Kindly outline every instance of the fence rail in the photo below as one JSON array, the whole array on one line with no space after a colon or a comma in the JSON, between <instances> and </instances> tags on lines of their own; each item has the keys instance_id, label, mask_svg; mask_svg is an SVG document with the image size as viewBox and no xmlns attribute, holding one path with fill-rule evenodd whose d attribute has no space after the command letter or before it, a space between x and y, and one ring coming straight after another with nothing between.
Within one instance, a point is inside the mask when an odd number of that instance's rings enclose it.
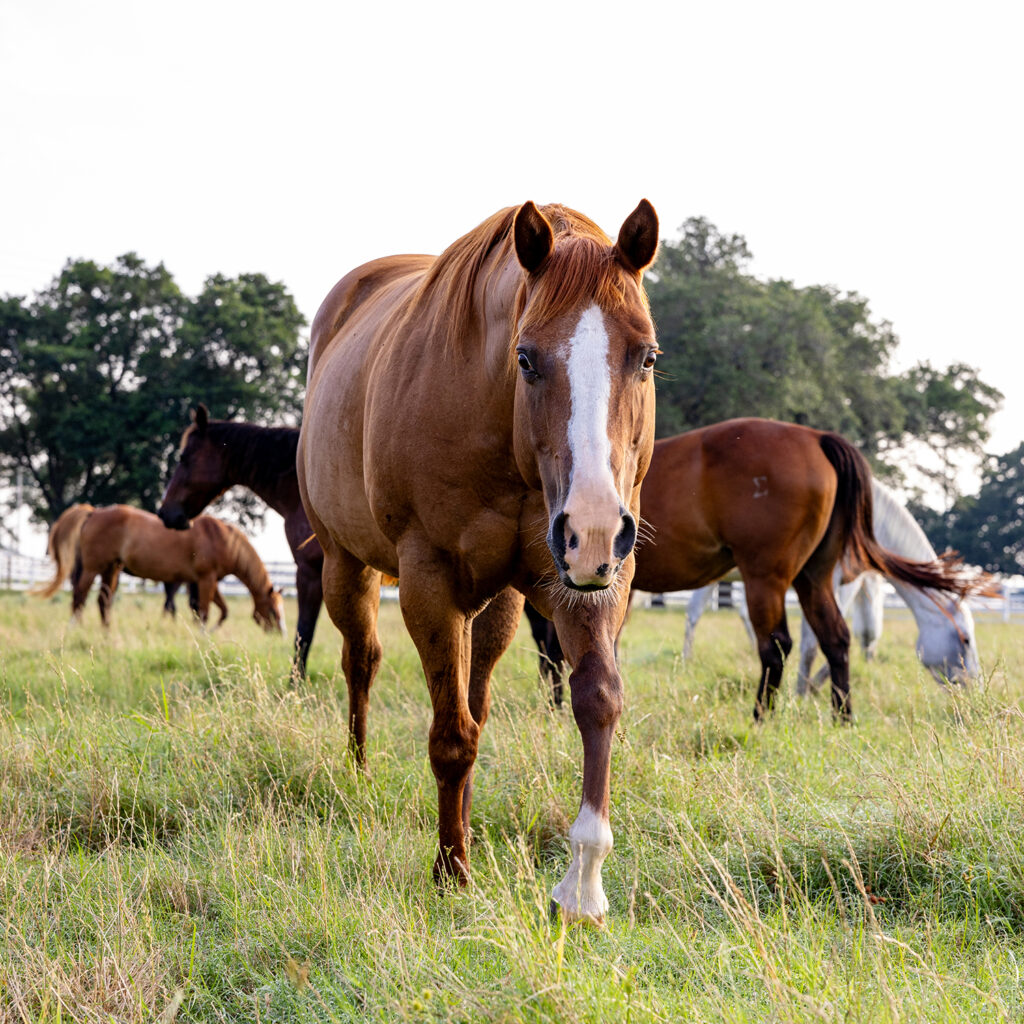
<instances>
[{"instance_id":1,"label":"fence rail","mask_svg":"<svg viewBox=\"0 0 1024 1024\"><path fill-rule=\"evenodd\" d=\"M48 559L32 557L0 549L0 588L10 590L25 590L37 583L52 579L53 565ZM1007 621L1015 617L1024 617L1024 588L1005 587L1003 596L993 598L972 597L969 602L972 610L999 613ZM296 596L295 565L293 561L272 561L265 564L274 586L281 589L286 596ZM162 584L122 575L120 589L130 592L162 592ZM224 578L219 585L223 594L232 595L247 594L246 587L233 575ZM685 604L693 591L678 591L660 596L660 604L671 606ZM891 587L886 587L885 604L887 608L903 608L903 602ZM397 588L385 587L381 590L385 600L397 597ZM797 605L795 593L791 589L787 595L787 605ZM742 594L743 582L732 583L733 594Z\"/></svg>"}]
</instances>

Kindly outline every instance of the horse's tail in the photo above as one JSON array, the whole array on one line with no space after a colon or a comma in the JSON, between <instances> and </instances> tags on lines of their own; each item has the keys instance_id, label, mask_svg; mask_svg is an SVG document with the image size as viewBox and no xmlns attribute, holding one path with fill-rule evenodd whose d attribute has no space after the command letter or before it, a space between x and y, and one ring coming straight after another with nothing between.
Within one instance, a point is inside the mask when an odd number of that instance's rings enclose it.
<instances>
[{"instance_id":1,"label":"horse's tail","mask_svg":"<svg viewBox=\"0 0 1024 1024\"><path fill-rule=\"evenodd\" d=\"M37 584L30 588L29 593L44 598L52 596L63 584L72 572L75 562L78 541L82 525L95 508L90 503L74 504L64 511L51 527L48 538L48 554L56 564L55 575L50 581Z\"/></svg>"},{"instance_id":2,"label":"horse's tail","mask_svg":"<svg viewBox=\"0 0 1024 1024\"><path fill-rule=\"evenodd\" d=\"M987 590L991 582L985 574L971 574L955 552L947 552L930 561L918 561L905 558L883 547L874 537L871 471L863 455L848 441L837 434L825 433L820 438L821 449L837 473L838 482L833 517L834 522L838 517L843 539L843 562L848 571L857 574L871 569L920 589L928 588L962 597Z\"/></svg>"}]
</instances>

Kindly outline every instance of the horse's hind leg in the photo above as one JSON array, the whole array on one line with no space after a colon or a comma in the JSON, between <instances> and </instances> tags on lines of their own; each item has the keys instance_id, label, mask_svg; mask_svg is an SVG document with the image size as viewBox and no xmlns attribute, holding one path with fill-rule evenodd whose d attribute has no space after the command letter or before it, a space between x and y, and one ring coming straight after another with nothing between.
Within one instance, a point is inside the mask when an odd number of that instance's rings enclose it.
<instances>
[{"instance_id":1,"label":"horse's hind leg","mask_svg":"<svg viewBox=\"0 0 1024 1024\"><path fill-rule=\"evenodd\" d=\"M175 596L179 587L178 582L165 582L164 587L165 597L163 609L164 614L170 616L173 620L176 616Z\"/></svg>"},{"instance_id":2,"label":"horse's hind leg","mask_svg":"<svg viewBox=\"0 0 1024 1024\"><path fill-rule=\"evenodd\" d=\"M776 693L780 684L785 660L793 647L785 614L785 601L786 583L782 579L758 577L749 572L744 571L747 604L751 622L757 641L758 652L761 663L761 675L754 710L754 719L759 722L772 708Z\"/></svg>"},{"instance_id":3,"label":"horse's hind leg","mask_svg":"<svg viewBox=\"0 0 1024 1024\"><path fill-rule=\"evenodd\" d=\"M81 621L82 611L96 574L95 570L86 572L80 559L76 559L75 567L72 573L72 603L71 610L72 620Z\"/></svg>"},{"instance_id":4,"label":"horse's hind leg","mask_svg":"<svg viewBox=\"0 0 1024 1024\"><path fill-rule=\"evenodd\" d=\"M369 692L381 661L382 651L377 632L377 622L380 594L380 573L368 567L347 552L338 549L325 556L323 571L323 599L331 618L343 637L342 664L349 696L349 742L358 764L364 765Z\"/></svg>"},{"instance_id":5,"label":"horse's hind leg","mask_svg":"<svg viewBox=\"0 0 1024 1024\"><path fill-rule=\"evenodd\" d=\"M103 625L108 628L110 624L110 612L118 584L121 567L120 563L114 563L101 571L101 583L98 600L99 609Z\"/></svg>"},{"instance_id":6,"label":"horse's hind leg","mask_svg":"<svg viewBox=\"0 0 1024 1024\"><path fill-rule=\"evenodd\" d=\"M823 575L806 566L793 582L806 618L817 637L829 666L832 682L831 689L833 712L840 720L849 722L851 716L849 673L849 657L850 635L849 630L836 602L831 583L831 572Z\"/></svg>"}]
</instances>

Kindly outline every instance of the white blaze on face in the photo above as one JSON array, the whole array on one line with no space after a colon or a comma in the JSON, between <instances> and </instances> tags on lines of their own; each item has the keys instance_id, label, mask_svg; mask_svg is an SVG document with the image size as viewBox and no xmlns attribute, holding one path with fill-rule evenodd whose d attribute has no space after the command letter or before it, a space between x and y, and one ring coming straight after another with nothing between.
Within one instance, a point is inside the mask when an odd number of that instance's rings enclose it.
<instances>
[{"instance_id":1,"label":"white blaze on face","mask_svg":"<svg viewBox=\"0 0 1024 1024\"><path fill-rule=\"evenodd\" d=\"M568 424L568 442L572 457L572 479L570 494L580 486L588 490L608 488L614 493L615 487L611 471L611 445L608 433L608 420L610 400L610 375L608 361L609 341L600 309L596 305L588 308L582 315L568 344L567 370L570 384L571 414Z\"/></svg>"},{"instance_id":2,"label":"white blaze on face","mask_svg":"<svg viewBox=\"0 0 1024 1024\"><path fill-rule=\"evenodd\" d=\"M570 486L563 508L566 532L564 561L570 578L577 586L607 586L611 581L615 566L614 543L622 524L622 504L611 469L612 448L609 433L611 378L609 363L609 341L601 311L595 304L584 311L565 347L571 407L566 431L571 464Z\"/></svg>"},{"instance_id":3,"label":"white blaze on face","mask_svg":"<svg viewBox=\"0 0 1024 1024\"><path fill-rule=\"evenodd\" d=\"M608 901L604 892L601 874L602 864L614 845L609 823L601 813L584 801L576 820L570 828L569 837L573 860L565 877L552 890L553 897L569 920L585 920L595 924L603 924L608 908Z\"/></svg>"}]
</instances>

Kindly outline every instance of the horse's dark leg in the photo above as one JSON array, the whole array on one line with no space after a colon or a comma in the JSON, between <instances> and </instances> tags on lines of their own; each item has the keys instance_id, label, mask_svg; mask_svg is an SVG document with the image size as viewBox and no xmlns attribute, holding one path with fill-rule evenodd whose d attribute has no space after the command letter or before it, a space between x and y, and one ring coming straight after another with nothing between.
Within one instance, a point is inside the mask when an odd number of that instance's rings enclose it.
<instances>
[{"instance_id":1,"label":"horse's dark leg","mask_svg":"<svg viewBox=\"0 0 1024 1024\"><path fill-rule=\"evenodd\" d=\"M364 767L369 692L381 661L382 653L377 631L377 620L380 596L380 573L368 567L345 551L339 549L325 556L323 572L323 599L332 620L343 636L342 664L349 696L349 739L357 764Z\"/></svg>"},{"instance_id":2,"label":"horse's dark leg","mask_svg":"<svg viewBox=\"0 0 1024 1024\"><path fill-rule=\"evenodd\" d=\"M614 642L626 607L584 605L574 610L555 609L554 620L565 652L574 668L569 680L573 713L581 736L583 748L583 786L579 812L569 832L572 862L565 876L553 889L553 898L567 918L603 923L608 906L601 878L601 865L613 846L609 815L611 751L615 731L623 706L623 684L615 663Z\"/></svg>"},{"instance_id":3,"label":"horse's dark leg","mask_svg":"<svg viewBox=\"0 0 1024 1024\"><path fill-rule=\"evenodd\" d=\"M101 584L98 599L99 608L102 624L107 628L110 624L110 611L116 591L122 566L116 562L101 571Z\"/></svg>"},{"instance_id":4,"label":"horse's dark leg","mask_svg":"<svg viewBox=\"0 0 1024 1024\"><path fill-rule=\"evenodd\" d=\"M82 616L82 611L96 574L96 569L85 571L80 555L76 559L71 575L72 587L72 599L71 614L73 619L80 621Z\"/></svg>"},{"instance_id":5,"label":"horse's dark leg","mask_svg":"<svg viewBox=\"0 0 1024 1024\"><path fill-rule=\"evenodd\" d=\"M493 668L512 642L517 632L523 608L524 598L518 591L510 587L496 595L473 620L471 630L471 662L468 698L470 711L481 731L486 721L490 705L490 682ZM473 769L471 769L464 787L462 808L463 828L468 838L470 826L470 816L473 794Z\"/></svg>"},{"instance_id":6,"label":"horse's dark leg","mask_svg":"<svg viewBox=\"0 0 1024 1024\"><path fill-rule=\"evenodd\" d=\"M785 614L785 593L787 585L784 579L760 577L744 570L747 603L752 626L757 640L758 652L761 663L761 675L754 710L754 719L759 722L772 708L776 692L780 684L785 660L793 647Z\"/></svg>"},{"instance_id":7,"label":"horse's dark leg","mask_svg":"<svg viewBox=\"0 0 1024 1024\"><path fill-rule=\"evenodd\" d=\"M563 664L564 658L554 625L530 604L526 603L525 609L534 641L539 651L539 670L541 679L549 683L549 699L555 708L560 708L563 703Z\"/></svg>"},{"instance_id":8,"label":"horse's dark leg","mask_svg":"<svg viewBox=\"0 0 1024 1024\"><path fill-rule=\"evenodd\" d=\"M197 618L201 618L200 607L201 607L199 585L198 583L190 581L187 585L189 607L193 614Z\"/></svg>"},{"instance_id":9,"label":"horse's dark leg","mask_svg":"<svg viewBox=\"0 0 1024 1024\"><path fill-rule=\"evenodd\" d=\"M308 654L323 601L322 560L318 559L314 562L297 563L296 577L298 612L292 668L292 680L303 680L306 676Z\"/></svg>"},{"instance_id":10,"label":"horse's dark leg","mask_svg":"<svg viewBox=\"0 0 1024 1024\"><path fill-rule=\"evenodd\" d=\"M840 721L849 722L852 714L849 679L849 657L850 635L849 629L837 605L831 583L831 573L823 574L810 571L806 565L794 582L795 587L805 616L818 639L823 653L828 662L832 683L831 689L833 713Z\"/></svg>"},{"instance_id":11,"label":"horse's dark leg","mask_svg":"<svg viewBox=\"0 0 1024 1024\"><path fill-rule=\"evenodd\" d=\"M165 598L163 608L163 613L170 616L173 620L176 616L175 596L180 584L176 582L164 582L164 588Z\"/></svg>"}]
</instances>

